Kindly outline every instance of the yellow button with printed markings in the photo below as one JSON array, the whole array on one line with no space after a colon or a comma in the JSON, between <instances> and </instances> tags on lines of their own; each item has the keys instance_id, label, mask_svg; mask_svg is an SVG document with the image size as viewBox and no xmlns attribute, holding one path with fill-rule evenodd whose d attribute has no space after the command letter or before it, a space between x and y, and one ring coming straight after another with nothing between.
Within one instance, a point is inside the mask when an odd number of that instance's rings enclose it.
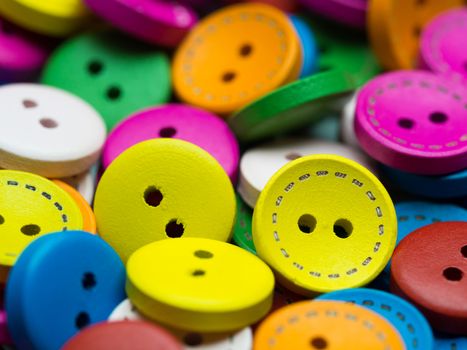
<instances>
[{"instance_id":1,"label":"yellow button with printed markings","mask_svg":"<svg viewBox=\"0 0 467 350\"><path fill-rule=\"evenodd\" d=\"M269 267L254 255L232 244L201 238L181 238L174 240L164 240L152 243L139 249L132 254L127 264L127 277L126 292L131 301L140 312L149 318L168 325L187 330L206 332L213 332L235 330L254 323L266 315L271 306L274 284L274 277Z\"/></svg>"},{"instance_id":2,"label":"yellow button with printed markings","mask_svg":"<svg viewBox=\"0 0 467 350\"><path fill-rule=\"evenodd\" d=\"M373 174L361 165L344 157L329 155L314 155L296 159L283 167L271 178L262 192L256 205L253 218L253 239L258 255L276 271L281 282L291 289L302 294L309 295L365 285L377 277L388 261L394 249L397 235L397 224L394 206L385 188Z\"/></svg>"},{"instance_id":3,"label":"yellow button with printed markings","mask_svg":"<svg viewBox=\"0 0 467 350\"><path fill-rule=\"evenodd\" d=\"M0 170L0 265L7 267L13 266L17 258L30 242L43 235L49 233L70 230L80 230L83 226L82 216L78 207L70 196L63 190L51 181L40 176L26 172L7 170Z\"/></svg>"},{"instance_id":4,"label":"yellow button with printed markings","mask_svg":"<svg viewBox=\"0 0 467 350\"><path fill-rule=\"evenodd\" d=\"M0 12L2 16L32 31L51 36L66 36L71 34L85 25L91 17L91 13L85 6L81 0L49 0L45 1L37 0L0 0Z\"/></svg>"},{"instance_id":5,"label":"yellow button with printed markings","mask_svg":"<svg viewBox=\"0 0 467 350\"><path fill-rule=\"evenodd\" d=\"M299 76L302 65L302 54L299 40L292 23L285 13L269 5L250 3L229 6L214 12L201 21L191 32L179 47L174 58L173 73L174 88L180 98L186 102L217 113L228 114L286 83L293 81Z\"/></svg>"}]
</instances>

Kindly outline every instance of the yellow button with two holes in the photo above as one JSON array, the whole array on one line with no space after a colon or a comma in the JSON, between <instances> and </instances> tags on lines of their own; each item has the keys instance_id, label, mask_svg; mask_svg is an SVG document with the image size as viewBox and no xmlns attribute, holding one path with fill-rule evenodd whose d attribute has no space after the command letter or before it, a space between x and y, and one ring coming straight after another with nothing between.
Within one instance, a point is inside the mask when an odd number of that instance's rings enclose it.
<instances>
[{"instance_id":1,"label":"yellow button with two holes","mask_svg":"<svg viewBox=\"0 0 467 350\"><path fill-rule=\"evenodd\" d=\"M94 203L98 234L111 245L125 262L136 249L154 241L168 238L195 237L209 238L224 241L230 240L236 212L236 202L232 183L221 165L208 153L194 144L177 139L159 138L139 143L128 149L116 158L105 171L97 187Z\"/></svg>"},{"instance_id":2,"label":"yellow button with two holes","mask_svg":"<svg viewBox=\"0 0 467 350\"><path fill-rule=\"evenodd\" d=\"M274 284L274 277L269 267L254 255L232 244L201 238L181 238L172 240L163 240L146 245L133 253L127 263L127 277L126 292L131 301L142 314L156 321L185 330L204 332L215 332L236 330L256 322L266 315L271 306Z\"/></svg>"},{"instance_id":3,"label":"yellow button with two holes","mask_svg":"<svg viewBox=\"0 0 467 350\"><path fill-rule=\"evenodd\" d=\"M82 0L48 0L44 1L38 0L0 0L0 14L5 18L32 31L51 36L66 36L71 34L86 24L92 16L90 11L85 6Z\"/></svg>"},{"instance_id":4,"label":"yellow button with two holes","mask_svg":"<svg viewBox=\"0 0 467 350\"><path fill-rule=\"evenodd\" d=\"M51 181L40 176L25 172L9 170L0 170L0 264L4 269L13 266L17 258L30 242L43 235L49 233L70 230L81 230L83 226L82 216L78 207L70 196L63 190Z\"/></svg>"},{"instance_id":5,"label":"yellow button with two holes","mask_svg":"<svg viewBox=\"0 0 467 350\"><path fill-rule=\"evenodd\" d=\"M173 69L173 79L175 91L182 100L193 105L199 106L217 113L227 114L239 109L247 104L284 84L298 78L302 64L302 54L299 40L292 23L285 13L269 5L249 3L234 5L218 10L205 18L196 26L182 43L175 55Z\"/></svg>"},{"instance_id":6,"label":"yellow button with two holes","mask_svg":"<svg viewBox=\"0 0 467 350\"><path fill-rule=\"evenodd\" d=\"M253 222L253 239L258 255L277 272L280 282L298 293L309 295L365 285L374 279L382 270L390 258L395 246L397 234L397 224L394 206L385 188L374 175L361 165L344 157L329 155L313 155L296 159L283 167L271 178L260 195L254 211Z\"/></svg>"}]
</instances>

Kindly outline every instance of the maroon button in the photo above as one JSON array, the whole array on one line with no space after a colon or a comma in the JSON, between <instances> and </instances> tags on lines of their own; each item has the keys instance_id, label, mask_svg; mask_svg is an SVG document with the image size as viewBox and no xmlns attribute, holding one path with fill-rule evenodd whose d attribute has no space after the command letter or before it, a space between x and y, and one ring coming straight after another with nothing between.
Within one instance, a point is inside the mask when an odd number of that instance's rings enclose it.
<instances>
[{"instance_id":1,"label":"maroon button","mask_svg":"<svg viewBox=\"0 0 467 350\"><path fill-rule=\"evenodd\" d=\"M122 321L118 322L108 322L96 324L85 329L69 340L61 350L100 350L104 349L121 350L131 350L135 349L142 350L182 350L182 347L174 337L162 328L146 322L138 321Z\"/></svg>"},{"instance_id":2,"label":"maroon button","mask_svg":"<svg viewBox=\"0 0 467 350\"><path fill-rule=\"evenodd\" d=\"M391 277L391 291L407 299L416 305L424 314L435 329L454 334L467 334L467 222L441 222L428 225L416 230L403 239L398 245L392 258Z\"/></svg>"}]
</instances>

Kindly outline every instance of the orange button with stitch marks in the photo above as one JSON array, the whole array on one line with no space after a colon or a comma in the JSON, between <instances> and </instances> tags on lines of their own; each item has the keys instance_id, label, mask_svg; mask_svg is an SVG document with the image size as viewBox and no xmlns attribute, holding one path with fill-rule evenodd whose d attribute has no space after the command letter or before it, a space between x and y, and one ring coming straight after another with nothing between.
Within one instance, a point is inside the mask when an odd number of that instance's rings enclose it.
<instances>
[{"instance_id":1,"label":"orange button with stitch marks","mask_svg":"<svg viewBox=\"0 0 467 350\"><path fill-rule=\"evenodd\" d=\"M176 53L173 66L173 80L176 93L185 102L222 114L227 114L237 110L252 101L284 84L295 80L299 75L302 64L302 56L299 40L292 24L285 13L269 5L250 3L230 6L217 11L207 17L197 25L183 42Z\"/></svg>"}]
</instances>

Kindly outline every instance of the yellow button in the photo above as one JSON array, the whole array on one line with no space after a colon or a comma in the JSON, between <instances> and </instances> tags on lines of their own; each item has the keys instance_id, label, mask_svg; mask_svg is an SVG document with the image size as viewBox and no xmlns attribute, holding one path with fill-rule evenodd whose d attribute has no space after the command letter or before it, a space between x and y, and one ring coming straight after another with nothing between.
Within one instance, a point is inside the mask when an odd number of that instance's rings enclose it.
<instances>
[{"instance_id":1,"label":"yellow button","mask_svg":"<svg viewBox=\"0 0 467 350\"><path fill-rule=\"evenodd\" d=\"M182 43L175 55L173 70L174 87L181 100L217 113L228 114L284 84L295 80L299 75L302 64L302 55L299 40L292 24L287 15L271 6L260 4L239 4L218 10L199 23Z\"/></svg>"},{"instance_id":2,"label":"yellow button","mask_svg":"<svg viewBox=\"0 0 467 350\"><path fill-rule=\"evenodd\" d=\"M235 330L254 323L266 315L271 306L274 283L274 277L269 267L254 255L236 246L227 243L201 238L183 238L174 240L163 240L144 246L132 254L127 265L127 280L126 291L131 301L142 314L156 321L186 330L205 332L213 332Z\"/></svg>"},{"instance_id":3,"label":"yellow button","mask_svg":"<svg viewBox=\"0 0 467 350\"><path fill-rule=\"evenodd\" d=\"M191 143L175 139L161 138L143 142L131 147L114 160L104 173L98 185L95 197L94 208L97 222L98 234L111 245L125 262L133 251L151 242L166 238L193 237L202 237L225 241L230 240L235 217L236 206L234 190L229 178L221 166L209 153Z\"/></svg>"},{"instance_id":4,"label":"yellow button","mask_svg":"<svg viewBox=\"0 0 467 350\"><path fill-rule=\"evenodd\" d=\"M334 301L303 301L280 309L268 317L259 327L255 336L253 350L277 350L281 349L300 350L317 350L321 349L332 350L405 350L404 342L399 334L388 321L371 310L353 304Z\"/></svg>"},{"instance_id":5,"label":"yellow button","mask_svg":"<svg viewBox=\"0 0 467 350\"><path fill-rule=\"evenodd\" d=\"M379 180L364 167L353 161L339 156L327 155L314 155L296 159L283 167L271 178L260 195L254 211L253 222L253 240L259 256L277 272L281 282L296 292L308 295L364 285L376 278L388 261L394 249L397 233L397 224L394 206L387 192Z\"/></svg>"},{"instance_id":6,"label":"yellow button","mask_svg":"<svg viewBox=\"0 0 467 350\"><path fill-rule=\"evenodd\" d=\"M52 182L40 176L20 171L0 170L0 266L13 266L18 256L30 242L47 233L70 230L82 230L83 223L80 210L71 197L63 190Z\"/></svg>"},{"instance_id":7,"label":"yellow button","mask_svg":"<svg viewBox=\"0 0 467 350\"><path fill-rule=\"evenodd\" d=\"M47 35L56 36L67 36L85 25L91 17L91 13L85 6L81 0L49 0L45 1L37 0L0 0L0 13L6 18L32 31Z\"/></svg>"}]
</instances>

